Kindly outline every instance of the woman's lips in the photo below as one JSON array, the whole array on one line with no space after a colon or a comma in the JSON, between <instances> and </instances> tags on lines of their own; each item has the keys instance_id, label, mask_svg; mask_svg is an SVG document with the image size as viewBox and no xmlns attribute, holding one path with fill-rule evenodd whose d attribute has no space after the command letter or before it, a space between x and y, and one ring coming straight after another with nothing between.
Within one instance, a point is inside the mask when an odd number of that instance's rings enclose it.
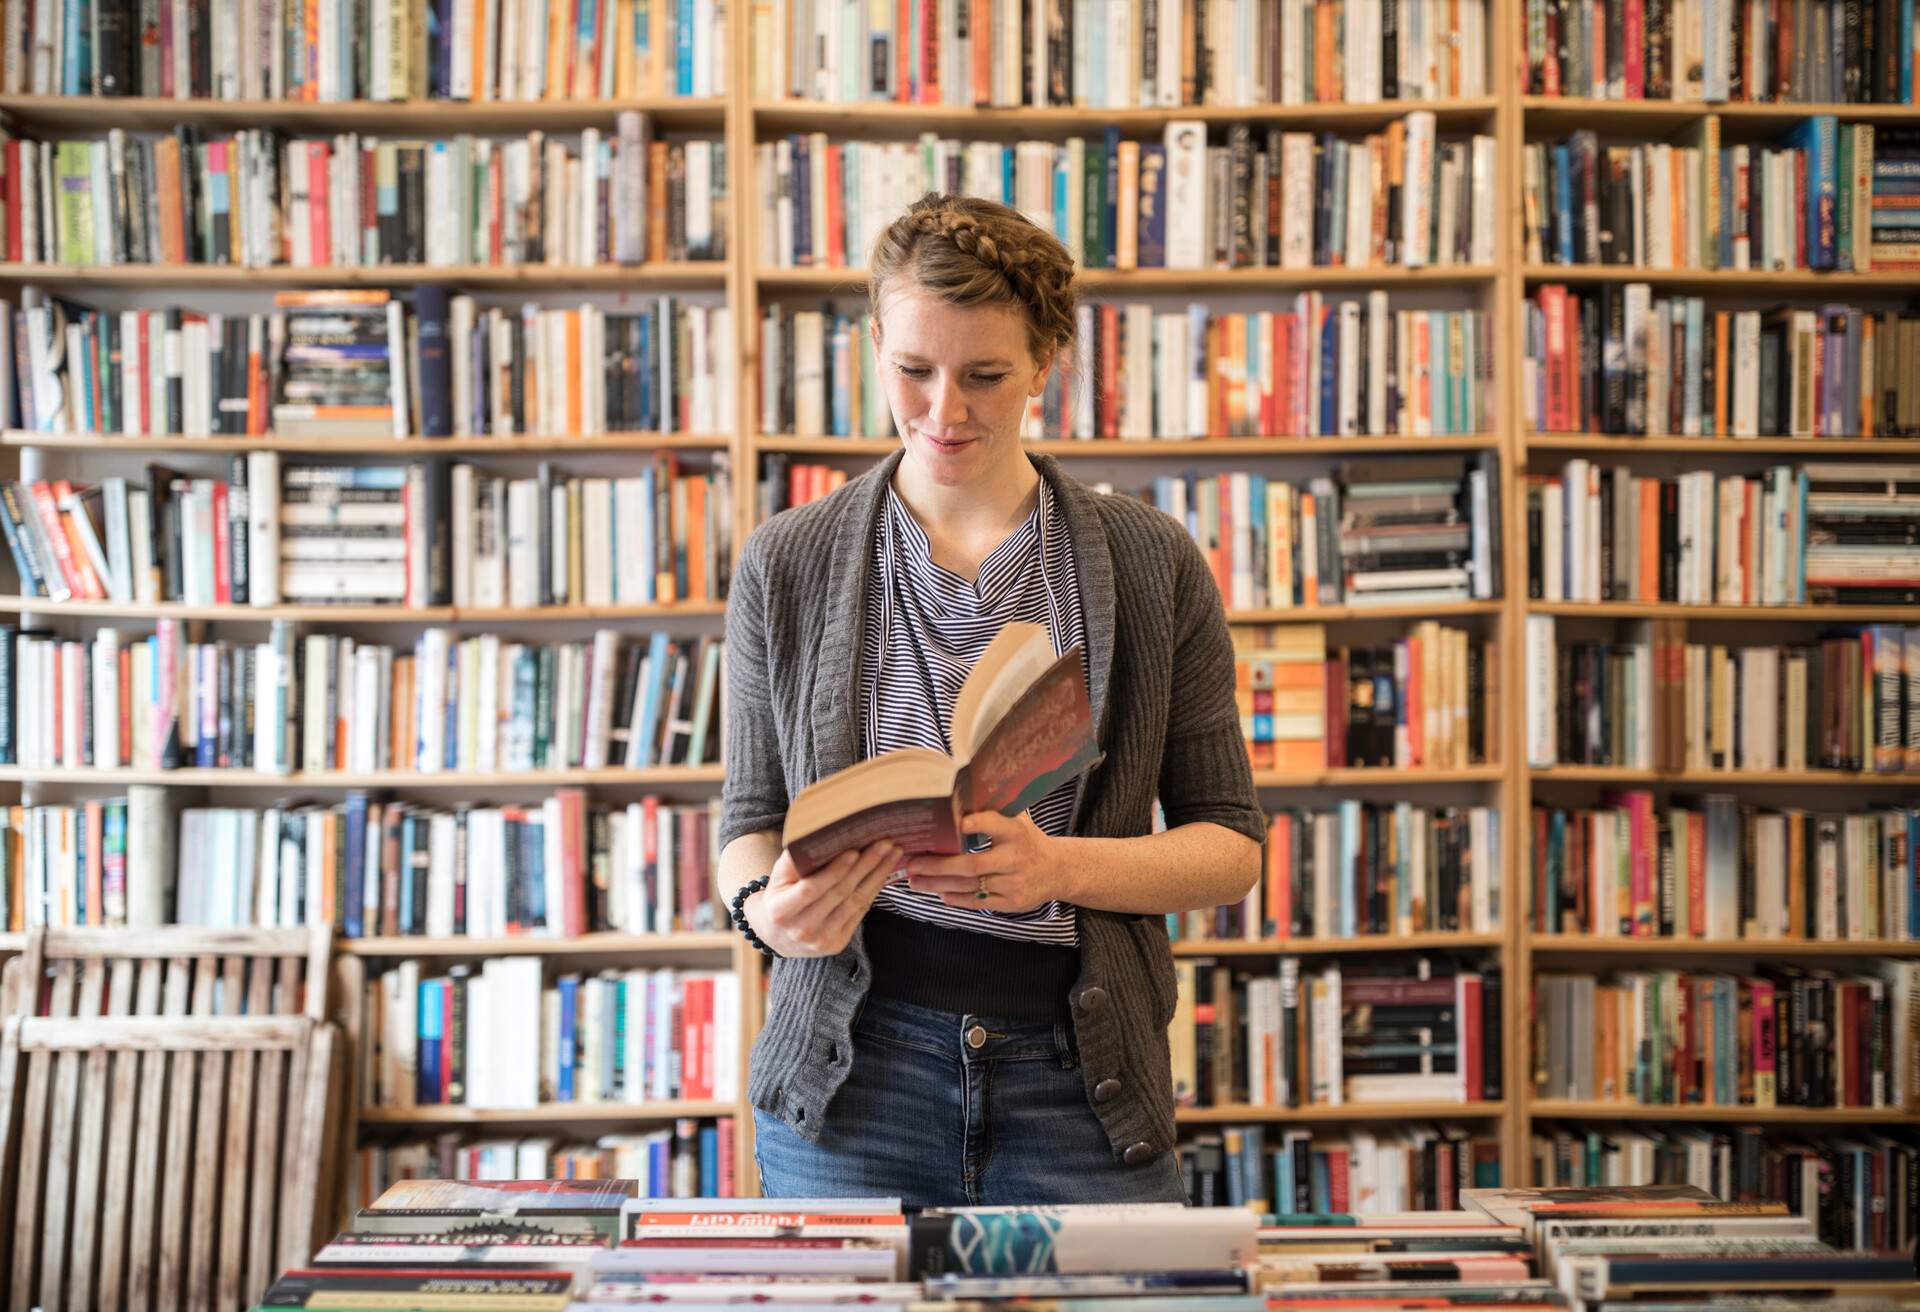
<instances>
[{"instance_id":1,"label":"woman's lips","mask_svg":"<svg viewBox=\"0 0 1920 1312\"><path fill-rule=\"evenodd\" d=\"M960 437L945 439L937 437L921 432L922 438L937 451L941 453L949 453L959 451L972 443L975 439Z\"/></svg>"}]
</instances>

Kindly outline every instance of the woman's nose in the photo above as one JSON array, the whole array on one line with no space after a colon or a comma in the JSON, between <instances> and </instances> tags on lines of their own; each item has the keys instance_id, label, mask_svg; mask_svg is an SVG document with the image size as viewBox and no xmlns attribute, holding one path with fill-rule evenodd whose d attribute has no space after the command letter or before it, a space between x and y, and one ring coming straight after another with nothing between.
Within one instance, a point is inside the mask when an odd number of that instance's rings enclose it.
<instances>
[{"instance_id":1,"label":"woman's nose","mask_svg":"<svg viewBox=\"0 0 1920 1312\"><path fill-rule=\"evenodd\" d=\"M943 380L936 377L929 400L929 417L934 423L946 426L955 426L965 422L968 413L957 383L949 378Z\"/></svg>"}]
</instances>

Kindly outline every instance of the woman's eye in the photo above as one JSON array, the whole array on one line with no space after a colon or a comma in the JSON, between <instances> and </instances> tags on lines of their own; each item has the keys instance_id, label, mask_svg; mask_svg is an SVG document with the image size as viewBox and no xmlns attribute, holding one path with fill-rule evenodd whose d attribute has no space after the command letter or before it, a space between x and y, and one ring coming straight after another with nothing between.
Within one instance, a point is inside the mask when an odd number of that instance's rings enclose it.
<instances>
[{"instance_id":1,"label":"woman's eye","mask_svg":"<svg viewBox=\"0 0 1920 1312\"><path fill-rule=\"evenodd\" d=\"M976 382L984 386L995 386L1005 380L1006 374L997 374L995 375L976 375Z\"/></svg>"},{"instance_id":2,"label":"woman's eye","mask_svg":"<svg viewBox=\"0 0 1920 1312\"><path fill-rule=\"evenodd\" d=\"M908 379L918 381L927 377L930 371L924 367L906 366L896 366L901 375Z\"/></svg>"}]
</instances>

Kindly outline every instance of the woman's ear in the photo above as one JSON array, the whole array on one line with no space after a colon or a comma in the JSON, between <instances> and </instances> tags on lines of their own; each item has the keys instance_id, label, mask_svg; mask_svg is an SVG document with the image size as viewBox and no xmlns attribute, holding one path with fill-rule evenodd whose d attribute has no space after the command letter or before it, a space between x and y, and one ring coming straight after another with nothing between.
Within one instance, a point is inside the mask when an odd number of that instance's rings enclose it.
<instances>
[{"instance_id":1,"label":"woman's ear","mask_svg":"<svg viewBox=\"0 0 1920 1312\"><path fill-rule=\"evenodd\" d=\"M1029 388L1029 396L1039 396L1044 392L1055 362L1061 353L1056 349L1046 353L1037 360L1035 374Z\"/></svg>"}]
</instances>

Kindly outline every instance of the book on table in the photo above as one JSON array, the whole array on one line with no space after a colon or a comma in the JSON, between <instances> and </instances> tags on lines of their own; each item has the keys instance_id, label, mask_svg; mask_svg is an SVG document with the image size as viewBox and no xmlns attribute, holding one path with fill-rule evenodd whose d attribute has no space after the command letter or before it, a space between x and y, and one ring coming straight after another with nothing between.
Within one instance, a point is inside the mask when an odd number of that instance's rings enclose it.
<instances>
[{"instance_id":1,"label":"book on table","mask_svg":"<svg viewBox=\"0 0 1920 1312\"><path fill-rule=\"evenodd\" d=\"M783 842L802 875L817 871L845 851L888 838L908 854L957 854L966 849L960 822L967 814L991 810L1016 816L1099 760L1080 646L1056 656L1045 627L1015 621L1005 626L969 672L953 707L951 731L952 755L924 748L906 748L878 755L813 783L792 799L783 828Z\"/></svg>"}]
</instances>

